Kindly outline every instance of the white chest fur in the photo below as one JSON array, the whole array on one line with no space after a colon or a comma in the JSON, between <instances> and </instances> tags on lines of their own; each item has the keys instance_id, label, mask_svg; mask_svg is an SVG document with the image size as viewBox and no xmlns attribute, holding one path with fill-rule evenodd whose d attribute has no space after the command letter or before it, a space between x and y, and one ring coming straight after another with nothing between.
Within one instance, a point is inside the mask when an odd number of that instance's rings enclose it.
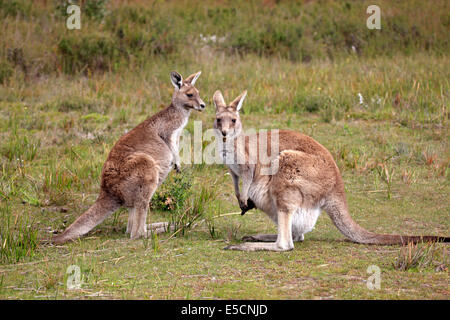
<instances>
[{"instance_id":1,"label":"white chest fur","mask_svg":"<svg viewBox=\"0 0 450 320\"><path fill-rule=\"evenodd\" d=\"M224 142L223 137L219 135L215 132L216 136L217 146L217 151L223 164L227 165L235 174L239 175L240 169L239 171L239 167L237 163L238 160L236 156L235 141L234 139L229 139Z\"/></svg>"},{"instance_id":2,"label":"white chest fur","mask_svg":"<svg viewBox=\"0 0 450 320\"><path fill-rule=\"evenodd\" d=\"M239 166L236 162L235 154L231 149L227 148L223 146L225 145L221 144L218 150L220 154L222 161L222 163L226 165L232 172L239 176L240 176L240 171Z\"/></svg>"},{"instance_id":3,"label":"white chest fur","mask_svg":"<svg viewBox=\"0 0 450 320\"><path fill-rule=\"evenodd\" d=\"M176 149L178 149L179 139L180 136L183 130L187 124L188 122L188 118L185 118L180 127L174 130L171 136L171 140L172 146Z\"/></svg>"}]
</instances>

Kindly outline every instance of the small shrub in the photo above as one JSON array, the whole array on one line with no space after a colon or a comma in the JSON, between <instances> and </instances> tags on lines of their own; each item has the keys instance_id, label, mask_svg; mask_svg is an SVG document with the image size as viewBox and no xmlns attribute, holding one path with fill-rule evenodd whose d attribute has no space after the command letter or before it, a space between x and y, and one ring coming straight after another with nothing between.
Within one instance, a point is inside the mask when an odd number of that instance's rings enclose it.
<instances>
[{"instance_id":1,"label":"small shrub","mask_svg":"<svg viewBox=\"0 0 450 320\"><path fill-rule=\"evenodd\" d=\"M168 178L161 188L162 190L156 193L153 197L151 203L151 208L154 209L168 212L169 225L168 230L175 229L174 235L179 234L184 235L185 231L191 227L196 220L206 218L206 214L211 202L215 197L215 189L202 186L196 192L192 185L193 177L192 172L186 170L180 174L176 173L170 174Z\"/></svg>"},{"instance_id":2,"label":"small shrub","mask_svg":"<svg viewBox=\"0 0 450 320\"><path fill-rule=\"evenodd\" d=\"M171 173L165 182L155 193L151 201L151 208L154 210L167 211L178 210L183 207L185 202L192 194L192 177L189 173L183 172L183 174L175 174Z\"/></svg>"},{"instance_id":3,"label":"small shrub","mask_svg":"<svg viewBox=\"0 0 450 320\"><path fill-rule=\"evenodd\" d=\"M178 219L178 225L174 225L178 228L183 228L182 233L183 234L185 229L190 228L194 222L206 217L207 211L209 209L211 201L215 198L215 189L202 185L200 190L198 194L194 193L192 197L189 200L187 204L189 206L187 210L185 215L182 215L180 219Z\"/></svg>"}]
</instances>

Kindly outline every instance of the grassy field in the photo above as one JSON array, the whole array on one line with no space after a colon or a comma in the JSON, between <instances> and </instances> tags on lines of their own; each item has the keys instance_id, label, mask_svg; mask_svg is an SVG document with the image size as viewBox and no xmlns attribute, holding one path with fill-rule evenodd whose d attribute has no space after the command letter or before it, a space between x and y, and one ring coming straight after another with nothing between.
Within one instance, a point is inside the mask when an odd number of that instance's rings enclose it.
<instances>
[{"instance_id":1,"label":"grassy field","mask_svg":"<svg viewBox=\"0 0 450 320\"><path fill-rule=\"evenodd\" d=\"M196 226L174 236L170 233L149 239L130 241L125 234L127 211L119 210L80 241L60 246L41 246L37 241L63 230L95 201L99 188L99 173L110 149L121 135L169 103L173 89L168 76L173 68L185 76L202 69L197 85L208 108L202 113L193 113L186 130L193 133L193 121L202 121L203 129L211 128L214 117L212 94L219 88L228 101L244 90L249 91L241 118L246 128L288 128L308 134L331 151L343 175L351 214L358 223L372 231L387 233L450 235L450 209L448 205L450 156L448 118L450 63L448 52L449 2L399 1L394 4L381 0L382 32L372 34L365 26L365 2L354 1L252 2L238 6L232 1L201 3L197 1L136 3L122 4L118 1L84 1L82 30L65 30L63 9L55 2L0 1L1 24L0 69L0 299L187 299L449 299L448 245L412 247L412 253L423 253L416 263L402 269L397 265L410 259L408 249L397 246L371 246L348 243L324 213L315 227L293 251L284 253L262 252L247 253L221 250L229 243L238 243L243 235L276 232L276 228L262 212L252 211L243 216L226 214L239 211L230 176L223 165L184 165L181 176L173 172L154 198L148 222L166 221L177 217L181 207L164 208L167 199L196 207L201 213ZM79 266L83 280L81 289L69 290L67 268L72 265ZM369 290L366 285L371 274L366 269L373 264L381 270L381 289Z\"/></svg>"}]
</instances>

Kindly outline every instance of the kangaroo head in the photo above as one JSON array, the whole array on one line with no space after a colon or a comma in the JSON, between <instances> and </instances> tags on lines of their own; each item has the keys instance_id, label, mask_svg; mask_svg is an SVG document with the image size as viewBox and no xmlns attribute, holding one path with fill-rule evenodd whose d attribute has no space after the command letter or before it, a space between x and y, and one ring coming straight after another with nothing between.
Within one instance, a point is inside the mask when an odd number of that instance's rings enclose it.
<instances>
[{"instance_id":1,"label":"kangaroo head","mask_svg":"<svg viewBox=\"0 0 450 320\"><path fill-rule=\"evenodd\" d=\"M175 88L173 95L172 100L173 105L184 108L188 110L194 109L201 111L205 108L205 104L203 100L199 97L199 92L194 86L196 81L200 75L201 71L193 74L183 80L182 76L176 71L172 71L170 75L171 81Z\"/></svg>"},{"instance_id":2,"label":"kangaroo head","mask_svg":"<svg viewBox=\"0 0 450 320\"><path fill-rule=\"evenodd\" d=\"M218 135L222 137L224 141L228 138L236 138L242 131L242 124L240 120L239 113L247 93L247 91L243 92L228 105L225 102L222 93L218 90L214 93L213 100L216 107L216 118L214 122L214 128L217 132Z\"/></svg>"}]
</instances>

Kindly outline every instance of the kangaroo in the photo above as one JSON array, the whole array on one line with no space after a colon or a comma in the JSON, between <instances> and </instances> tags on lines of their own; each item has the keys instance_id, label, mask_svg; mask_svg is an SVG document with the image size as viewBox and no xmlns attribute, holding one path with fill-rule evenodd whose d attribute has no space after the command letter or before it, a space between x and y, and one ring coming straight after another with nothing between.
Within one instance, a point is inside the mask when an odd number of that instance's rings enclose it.
<instances>
[{"instance_id":1,"label":"kangaroo","mask_svg":"<svg viewBox=\"0 0 450 320\"><path fill-rule=\"evenodd\" d=\"M202 111L205 107L205 102L199 97L199 92L194 86L201 72L196 73L183 80L182 76L173 70L170 75L171 81L175 88L171 104L166 108L142 122L136 127L121 137L112 148L102 170L99 196L94 204L62 233L53 237L50 242L57 244L76 239L90 231L121 206L129 207L129 215L126 232L133 239L147 236L146 219L150 200L158 186L162 184L173 166L179 172L180 162L178 150L180 134L187 123L192 109ZM159 231L165 227L164 222L151 225Z\"/></svg>"},{"instance_id":2,"label":"kangaroo","mask_svg":"<svg viewBox=\"0 0 450 320\"><path fill-rule=\"evenodd\" d=\"M343 181L340 172L329 151L319 143L310 137L294 131L286 130L278 130L278 153L270 155L270 166L275 169L269 174L262 174L265 164L261 163L259 155L253 163L249 161L251 148L245 139L250 139L252 135L246 138L242 132L242 124L238 113L248 92L245 91L229 104L226 104L220 91L215 91L213 98L216 109L216 117L214 123L215 133L219 142L219 151L223 157L224 162L232 157L246 160L238 163L232 161L227 164L234 183L235 192L242 214L254 207L264 211L277 225L278 234L265 234L242 237L244 243L228 246L223 249L250 251L262 250L277 251L285 251L294 249L293 241L303 241L305 234L313 229L322 209L326 211L339 231L350 240L357 243L386 245L393 244L405 244L409 242L432 241L449 241L449 237L427 236L409 236L378 234L366 230L357 224L350 216L346 200ZM256 136L257 145L264 143L259 132ZM242 189L239 188L239 179L242 179ZM273 134L268 131L267 140ZM245 143L237 143L244 138ZM271 140L264 145L270 146Z\"/></svg>"}]
</instances>

